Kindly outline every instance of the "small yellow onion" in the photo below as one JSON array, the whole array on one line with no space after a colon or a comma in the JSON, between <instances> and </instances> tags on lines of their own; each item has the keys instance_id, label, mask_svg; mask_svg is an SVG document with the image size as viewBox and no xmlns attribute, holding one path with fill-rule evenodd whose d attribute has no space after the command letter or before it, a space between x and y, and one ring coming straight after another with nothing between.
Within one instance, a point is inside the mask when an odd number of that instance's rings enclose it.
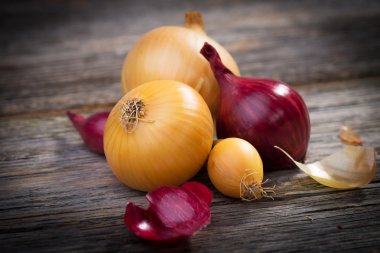
<instances>
[{"instance_id":1,"label":"small yellow onion","mask_svg":"<svg viewBox=\"0 0 380 253\"><path fill-rule=\"evenodd\" d=\"M193 177L200 169L206 160L211 148L213 140L213 123L211 114L205 102L197 92L189 86L179 82L170 80L158 80L144 84L127 93L115 106L111 112L107 121L104 134L104 149L106 158L113 172L121 182L132 188L143 191L149 191L164 185L179 185Z\"/></svg>"},{"instance_id":2,"label":"small yellow onion","mask_svg":"<svg viewBox=\"0 0 380 253\"><path fill-rule=\"evenodd\" d=\"M215 47L220 55L223 62L234 74L239 75L239 70L237 65L231 55L218 43L206 35L203 26L203 22L200 13L196 12L188 12L185 17L185 27L173 26L164 26L152 30L141 37L129 52L125 60L122 71L122 88L125 93L143 83L150 81L164 79L176 80L189 85L199 92L205 100L213 115L215 114L219 103L219 87L208 63L200 53L202 47L206 41Z\"/></svg>"},{"instance_id":3,"label":"small yellow onion","mask_svg":"<svg viewBox=\"0 0 380 253\"><path fill-rule=\"evenodd\" d=\"M261 199L263 197L268 197L273 198L267 194L272 193L274 189L268 188L264 188L261 186L263 182L263 164L260 156L256 149L248 142L239 138L228 138L217 142L210 153L207 166L209 178L218 191L229 197L238 198L245 200Z\"/></svg>"}]
</instances>

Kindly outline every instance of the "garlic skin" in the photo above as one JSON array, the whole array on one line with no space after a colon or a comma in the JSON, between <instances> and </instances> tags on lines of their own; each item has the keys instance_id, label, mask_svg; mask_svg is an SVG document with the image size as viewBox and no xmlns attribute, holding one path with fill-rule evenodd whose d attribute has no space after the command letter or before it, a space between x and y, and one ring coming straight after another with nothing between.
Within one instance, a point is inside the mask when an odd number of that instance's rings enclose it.
<instances>
[{"instance_id":1,"label":"garlic skin","mask_svg":"<svg viewBox=\"0 0 380 253\"><path fill-rule=\"evenodd\" d=\"M283 152L294 162L296 166L322 185L338 189L351 189L358 188L371 182L371 180L376 176L376 153L374 148L368 147L355 146L347 145L341 150L319 161L309 164L304 164L296 161L285 151L279 147L275 147Z\"/></svg>"},{"instance_id":2,"label":"garlic skin","mask_svg":"<svg viewBox=\"0 0 380 253\"><path fill-rule=\"evenodd\" d=\"M229 53L218 43L206 35L203 28L203 22L200 13L196 12L191 12L186 14L185 27L169 26L165 26L154 29L142 36L136 43L129 52L125 60L122 71L122 89L124 93L146 82L163 79L180 81L192 87L199 92L206 102L212 114L215 115L219 102L220 93L218 84L207 61L198 53L206 41L213 45L219 52L223 61L236 75L240 74L237 64Z\"/></svg>"}]
</instances>

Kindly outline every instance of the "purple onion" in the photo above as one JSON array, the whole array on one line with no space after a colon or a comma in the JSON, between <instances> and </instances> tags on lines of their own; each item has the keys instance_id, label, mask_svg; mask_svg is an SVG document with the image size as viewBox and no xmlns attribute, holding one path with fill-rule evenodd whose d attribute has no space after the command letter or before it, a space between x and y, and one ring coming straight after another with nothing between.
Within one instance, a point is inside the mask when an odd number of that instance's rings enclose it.
<instances>
[{"instance_id":1,"label":"purple onion","mask_svg":"<svg viewBox=\"0 0 380 253\"><path fill-rule=\"evenodd\" d=\"M306 155L310 134L310 122L308 110L302 98L297 91L284 82L270 79L258 78L248 78L235 76L231 71L224 66L215 48L206 42L201 50L201 54L209 61L212 70L219 84L221 92L221 96L219 108L216 121L217 138L237 137L249 141L258 151L263 161L265 170L274 170L285 169L294 166L288 158L273 146L278 146L285 150L297 161L303 161Z\"/></svg>"}]
</instances>

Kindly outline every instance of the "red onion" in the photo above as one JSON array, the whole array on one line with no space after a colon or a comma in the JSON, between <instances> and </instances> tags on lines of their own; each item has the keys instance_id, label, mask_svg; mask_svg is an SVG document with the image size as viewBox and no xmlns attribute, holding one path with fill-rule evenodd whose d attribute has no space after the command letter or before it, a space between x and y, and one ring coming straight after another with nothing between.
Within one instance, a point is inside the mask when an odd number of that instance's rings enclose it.
<instances>
[{"instance_id":1,"label":"red onion","mask_svg":"<svg viewBox=\"0 0 380 253\"><path fill-rule=\"evenodd\" d=\"M91 151L104 155L103 142L103 138L105 125L110 112L100 112L92 115L86 119L81 114L77 114L67 111L67 115L81 136L85 143Z\"/></svg>"},{"instance_id":2,"label":"red onion","mask_svg":"<svg viewBox=\"0 0 380 253\"><path fill-rule=\"evenodd\" d=\"M310 136L310 123L308 110L302 98L297 91L284 82L270 79L258 78L247 78L235 76L231 71L224 66L216 50L206 42L201 50L201 54L208 60L221 89L221 98L216 122L217 134L218 138L237 137L247 140L258 150L263 162L265 170L278 169L285 169L293 166L289 159L273 146L278 146L285 150L297 161L302 161L305 157Z\"/></svg>"},{"instance_id":3,"label":"red onion","mask_svg":"<svg viewBox=\"0 0 380 253\"><path fill-rule=\"evenodd\" d=\"M147 194L146 197L150 204L149 208L145 210L131 202L127 203L124 219L125 225L137 235L144 239L154 241L172 241L182 239L192 235L210 223L210 206L212 199L212 194L210 190L202 184L195 182L188 182L179 187L169 186L163 186Z\"/></svg>"}]
</instances>

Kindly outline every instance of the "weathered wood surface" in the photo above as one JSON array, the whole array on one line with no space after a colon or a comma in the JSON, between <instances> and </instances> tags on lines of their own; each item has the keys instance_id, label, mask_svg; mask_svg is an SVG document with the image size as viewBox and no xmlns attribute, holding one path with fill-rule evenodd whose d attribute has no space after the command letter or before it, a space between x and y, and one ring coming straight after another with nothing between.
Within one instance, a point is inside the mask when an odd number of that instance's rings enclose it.
<instances>
[{"instance_id":1,"label":"weathered wood surface","mask_svg":"<svg viewBox=\"0 0 380 253\"><path fill-rule=\"evenodd\" d=\"M248 203L224 197L213 188L204 169L195 179L209 186L215 197L211 207L212 223L192 238L172 245L159 245L141 240L124 227L122 218L125 204L129 199L145 206L144 193L131 190L119 183L112 174L104 158L88 151L64 114L68 108L89 113L110 108L120 96L119 74L123 58L139 35L158 25L169 24L181 24L184 10L202 9L209 34L231 51L244 74L279 78L294 85L304 98L311 114L312 132L307 161L314 161L332 153L342 147L336 133L342 124L350 125L360 133L366 145L375 147L380 152L380 33L378 26L380 19L380 3L376 1L230 1L191 1L142 2L112 1L37 1L20 3L16 2L1 3L0 14L1 34L0 85L0 252L175 252L182 251L205 252L282 252L301 251L324 252L328 251L373 252L380 249L380 172L371 183L358 190L340 191L322 186L296 170L266 174L279 189L277 199Z\"/></svg>"}]
</instances>

